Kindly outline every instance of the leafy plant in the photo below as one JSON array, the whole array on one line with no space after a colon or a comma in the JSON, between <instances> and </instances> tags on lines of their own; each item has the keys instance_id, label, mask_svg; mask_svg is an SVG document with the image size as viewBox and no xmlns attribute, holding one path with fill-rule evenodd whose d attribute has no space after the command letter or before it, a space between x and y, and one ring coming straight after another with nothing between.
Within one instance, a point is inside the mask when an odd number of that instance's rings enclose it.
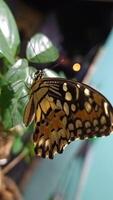
<instances>
[{"instance_id":1,"label":"leafy plant","mask_svg":"<svg viewBox=\"0 0 113 200\"><path fill-rule=\"evenodd\" d=\"M33 36L28 43L26 49L26 58L19 58L19 51L21 44L19 33L15 20L10 10L4 1L0 0L0 25L1 23L0 30L0 57L1 61L0 70L0 136L2 140L5 136L6 138L10 135L13 136L12 144L10 153L17 155L22 152L26 157L32 154L32 144L29 139L26 144L24 138L27 137L28 132L34 131L32 127L26 128L23 123L23 116L24 108L28 99L28 95L30 86L33 80L34 73L36 72L36 68L29 66L29 62L34 63L40 64L53 62L57 60L59 56L58 50L56 48L52 43L46 36L41 33L39 33Z\"/></svg>"}]
</instances>

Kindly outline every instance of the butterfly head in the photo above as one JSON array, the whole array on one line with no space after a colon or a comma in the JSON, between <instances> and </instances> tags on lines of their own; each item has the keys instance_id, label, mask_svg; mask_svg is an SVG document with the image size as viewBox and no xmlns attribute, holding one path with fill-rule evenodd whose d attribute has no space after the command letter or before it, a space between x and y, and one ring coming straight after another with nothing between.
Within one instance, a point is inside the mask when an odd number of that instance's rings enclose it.
<instances>
[{"instance_id":1,"label":"butterfly head","mask_svg":"<svg viewBox=\"0 0 113 200\"><path fill-rule=\"evenodd\" d=\"M41 79L44 75L45 74L44 71L40 70L37 70L36 74L35 72L35 76L34 80L36 81Z\"/></svg>"}]
</instances>

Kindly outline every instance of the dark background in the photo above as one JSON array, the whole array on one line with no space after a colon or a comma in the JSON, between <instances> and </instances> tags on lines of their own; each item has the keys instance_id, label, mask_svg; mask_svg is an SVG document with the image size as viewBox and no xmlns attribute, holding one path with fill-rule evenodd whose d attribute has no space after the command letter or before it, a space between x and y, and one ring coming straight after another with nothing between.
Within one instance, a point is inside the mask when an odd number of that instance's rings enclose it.
<instances>
[{"instance_id":1,"label":"dark background","mask_svg":"<svg viewBox=\"0 0 113 200\"><path fill-rule=\"evenodd\" d=\"M25 49L27 41L31 38L31 36L37 33L37 32L41 32L47 35L57 47L60 51L61 61L63 57L64 62L62 65L60 61L60 64L54 70L58 72L62 69L67 77L67 78L71 78L76 77L81 82L86 73L92 61L99 49L105 41L113 25L113 2L105 1L107 2L101 1L79 1L79 2L72 0L66 2L64 1L59 1L45 0L47 1L39 0L15 0L17 1L10 0L6 0L13 13L16 19L20 34L22 43L21 48L21 53L20 51L21 56L25 57ZM81 71L76 75L72 70L72 66L74 62L79 62L83 66Z\"/></svg>"}]
</instances>

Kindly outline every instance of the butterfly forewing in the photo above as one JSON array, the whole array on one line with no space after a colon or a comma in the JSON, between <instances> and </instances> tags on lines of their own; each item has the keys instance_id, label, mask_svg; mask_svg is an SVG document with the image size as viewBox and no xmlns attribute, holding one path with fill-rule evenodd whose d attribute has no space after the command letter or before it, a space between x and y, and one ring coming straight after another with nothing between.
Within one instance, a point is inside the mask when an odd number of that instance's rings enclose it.
<instances>
[{"instance_id":1,"label":"butterfly forewing","mask_svg":"<svg viewBox=\"0 0 113 200\"><path fill-rule=\"evenodd\" d=\"M36 127L34 133L33 138L35 149L36 154L42 157L46 157L53 158L56 153L62 153L65 147L72 141L79 138L80 139L90 138L96 136L109 135L112 130L112 125L113 111L112 107L106 98L98 92L90 87L82 83L67 80L58 78L41 78L37 88L37 80L31 88L36 88L31 94L30 98L33 97L34 110ZM25 111L25 117L27 112L28 108ZM32 119L28 115L27 119ZM30 115L30 112L27 113Z\"/></svg>"}]
</instances>

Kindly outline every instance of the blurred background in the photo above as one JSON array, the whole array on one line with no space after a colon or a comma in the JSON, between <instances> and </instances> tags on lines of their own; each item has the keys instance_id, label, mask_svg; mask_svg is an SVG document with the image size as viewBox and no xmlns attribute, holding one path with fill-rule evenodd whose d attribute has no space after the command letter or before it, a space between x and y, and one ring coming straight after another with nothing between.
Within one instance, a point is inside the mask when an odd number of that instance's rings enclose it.
<instances>
[{"instance_id":1,"label":"blurred background","mask_svg":"<svg viewBox=\"0 0 113 200\"><path fill-rule=\"evenodd\" d=\"M79 81L84 82L94 87L104 94L113 105L113 29L112 31L113 23L113 1L82 1L76 2L71 0L66 2L62 1L61 2L48 0L44 1L42 0L36 1L38 0L6 0L7 3L14 15L18 26L22 43L20 56L25 57L25 46L30 37L36 33L40 32L46 34L52 41L60 51L59 65L52 69L57 73L64 76L69 79L75 78ZM94 139L86 141L79 141L71 143L61 155L56 155L55 160L41 159L37 158L32 160L31 164L21 163L12 170L9 174L16 182L19 186L20 189L23 194L25 200L98 200L102 199L104 200L108 199L109 200L113 199L113 137L111 136L104 138ZM73 65L79 63L80 67L78 72L73 69Z\"/></svg>"}]
</instances>

